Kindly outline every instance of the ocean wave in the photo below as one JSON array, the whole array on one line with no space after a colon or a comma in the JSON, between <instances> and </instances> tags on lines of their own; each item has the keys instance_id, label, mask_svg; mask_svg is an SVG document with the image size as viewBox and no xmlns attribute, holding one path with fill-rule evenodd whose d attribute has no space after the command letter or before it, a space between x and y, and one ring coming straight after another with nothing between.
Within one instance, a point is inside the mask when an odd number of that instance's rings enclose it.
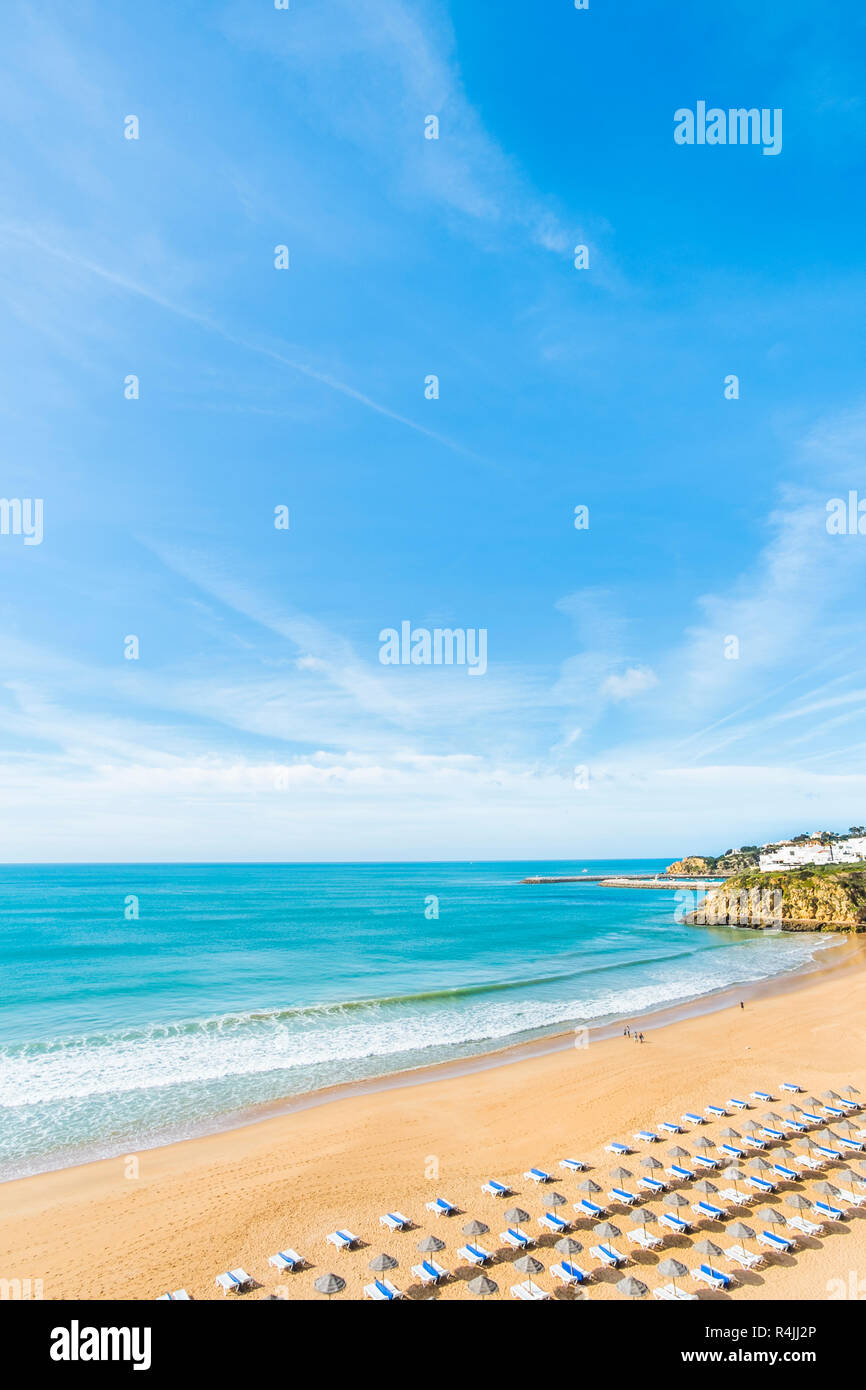
<instances>
[{"instance_id":1,"label":"ocean wave","mask_svg":"<svg viewBox=\"0 0 866 1390\"><path fill-rule=\"evenodd\" d=\"M488 1045L570 1026L633 1015L797 967L813 954L815 942L758 939L773 950L731 949L679 952L642 962L643 980L634 981L636 961L618 964L621 983L590 984L590 977L609 973L605 967L342 1002L256 1011L0 1048L0 1096L5 1110L118 1095L279 1073L279 1095L290 1092L292 1073L315 1074L316 1068L344 1066L349 1074L357 1063L368 1063L367 1070L388 1072L390 1059L414 1058L419 1066L432 1054ZM582 977L585 988L552 998L501 996ZM686 959L690 968L670 969L677 959Z\"/></svg>"}]
</instances>

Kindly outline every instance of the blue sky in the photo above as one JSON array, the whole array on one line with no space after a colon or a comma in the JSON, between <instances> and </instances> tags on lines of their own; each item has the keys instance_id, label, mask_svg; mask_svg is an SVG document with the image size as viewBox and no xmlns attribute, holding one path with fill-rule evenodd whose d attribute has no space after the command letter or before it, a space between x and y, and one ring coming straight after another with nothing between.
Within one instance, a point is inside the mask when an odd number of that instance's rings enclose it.
<instances>
[{"instance_id":1,"label":"blue sky","mask_svg":"<svg viewBox=\"0 0 866 1390\"><path fill-rule=\"evenodd\" d=\"M0 263L5 309L2 339L3 497L45 499L42 545L0 535L4 858L13 860L483 858L676 854L863 821L866 805L865 537L827 535L826 501L866 487L863 262L866 16L859 5L697 6L502 0L294 0L286 13L261 0L222 4L17 4L3 17ZM783 150L675 145L674 111L697 103L783 109ZM488 630L488 671L380 665L378 633L401 624ZM274 269L274 247L290 247L291 269ZM573 268L576 244L590 247L590 269ZM589 506L589 530L574 530L575 505ZM272 525L278 504L291 508L288 532ZM440 117L440 139L423 139L427 115ZM727 374L740 377L740 399L724 399ZM139 660L123 658L127 634L140 638ZM127 375L140 377L140 399L124 399ZM440 399L424 399L429 373L440 376ZM127 115L139 117L140 139L123 138Z\"/></svg>"}]
</instances>

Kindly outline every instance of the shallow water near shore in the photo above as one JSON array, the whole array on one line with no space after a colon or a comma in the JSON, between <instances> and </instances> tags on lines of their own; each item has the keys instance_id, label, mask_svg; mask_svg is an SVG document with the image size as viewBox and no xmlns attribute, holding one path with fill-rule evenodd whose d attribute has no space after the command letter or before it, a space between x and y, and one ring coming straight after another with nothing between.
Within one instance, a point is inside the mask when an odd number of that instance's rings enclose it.
<instances>
[{"instance_id":1,"label":"shallow water near shore","mask_svg":"<svg viewBox=\"0 0 866 1390\"><path fill-rule=\"evenodd\" d=\"M201 1132L225 1117L281 1098L485 1052L584 1025L594 1026L798 969L827 938L686 925L676 920L676 894L584 884L523 885L528 875L649 873L670 861L535 861L477 864L18 866L0 868L0 1179L20 1176ZM138 898L138 919L124 916L130 894Z\"/></svg>"}]
</instances>

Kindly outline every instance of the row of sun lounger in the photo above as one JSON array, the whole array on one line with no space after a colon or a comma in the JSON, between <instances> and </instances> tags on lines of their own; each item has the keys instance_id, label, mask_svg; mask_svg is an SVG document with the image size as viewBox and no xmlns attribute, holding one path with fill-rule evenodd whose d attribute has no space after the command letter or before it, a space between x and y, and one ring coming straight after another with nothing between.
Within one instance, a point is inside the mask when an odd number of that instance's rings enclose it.
<instances>
[{"instance_id":1,"label":"row of sun lounger","mask_svg":"<svg viewBox=\"0 0 866 1390\"><path fill-rule=\"evenodd\" d=\"M731 1186L718 1193L712 1188L713 1202L702 1198L690 1204L693 1215L717 1221L726 1218L728 1205L739 1205L776 1192L779 1180L799 1182L804 1168L812 1169L843 1158L846 1152L864 1152L865 1127L853 1139L849 1136L830 1134L838 1148L814 1142L807 1154L790 1159L797 1167L776 1161L772 1165L773 1178L750 1173L744 1177L748 1192ZM808 1124L824 1126L861 1108L856 1102L839 1097L838 1104L822 1103L825 1116L806 1110L785 1122L785 1132L765 1122L758 1133L755 1125L747 1140L718 1143L719 1159L704 1152L689 1157L692 1168L673 1161L665 1170L666 1177L683 1183L694 1180L696 1168L715 1170L726 1160L735 1163L744 1158L747 1148L764 1149L767 1141L784 1142L787 1132L804 1133ZM819 1235L826 1220L840 1221L844 1209L817 1198L812 1201L811 1220L801 1211L785 1216L786 1234L764 1230L756 1235L757 1244L773 1252L788 1253L801 1237ZM644 1195L662 1196L670 1185L662 1179L640 1176L636 1193L616 1184L607 1193L608 1201L632 1208ZM682 1134L682 1124L704 1125L706 1115L715 1120L727 1115L726 1107L708 1104L703 1115L691 1111L683 1112L681 1123L662 1121L657 1128L665 1134ZM216 1276L215 1282L224 1294L244 1292L257 1284L241 1267ZM453 1276L435 1260L425 1257L411 1272L422 1285L435 1285ZM692 1278L715 1289L728 1289L735 1278L704 1263L691 1271ZM764 1255L736 1243L723 1252L730 1262L750 1271L763 1263ZM364 1287L364 1296L374 1301L393 1301L404 1296L384 1275ZM566 1285L584 1284L590 1276L565 1258L549 1269L552 1276ZM675 1234L686 1234L694 1225L682 1212L683 1202L677 1211L665 1211L656 1218L658 1225ZM295 1249L285 1249L269 1257L268 1263L282 1272L294 1272L307 1262ZM499 1236L502 1243L513 1250L525 1250L537 1243L534 1237L518 1227L507 1227ZM629 1242L649 1251L659 1248L664 1240L640 1224L626 1234ZM573 1223L559 1213L549 1210L537 1218L540 1227L558 1236L571 1230ZM604 1266L619 1267L627 1258L606 1241L592 1247L590 1254ZM470 1265L483 1266L495 1257L483 1247L471 1240L456 1252ZM607 1214L608 1207L583 1197L573 1205L577 1216L597 1220ZM380 1224L392 1232L406 1231L414 1223L398 1210L381 1215ZM511 1288L512 1296L522 1300L546 1299L551 1296L528 1280ZM337 1228L325 1238L338 1250L352 1250L359 1239L349 1230ZM693 1299L697 1296L670 1283L652 1291L658 1300ZM426 1210L437 1217L456 1215L458 1207L439 1196L426 1204ZM514 1189L491 1177L481 1190L494 1198L507 1197ZM839 1187L839 1196L848 1208L866 1205L866 1194ZM550 1172L534 1166L523 1173L524 1181L543 1185L553 1181ZM558 1167L573 1174L584 1171L587 1165L578 1158L563 1158ZM640 1129L633 1135L635 1142L656 1143L661 1136L653 1129ZM618 1158L633 1152L627 1144L612 1140L605 1149ZM183 1288L160 1296L163 1301L190 1301L190 1294ZM749 1099L765 1103L774 1100L770 1092L754 1090ZM732 1096L726 1106L739 1111L748 1110L748 1102ZM796 1095L803 1089L794 1082L783 1082L779 1090Z\"/></svg>"}]
</instances>

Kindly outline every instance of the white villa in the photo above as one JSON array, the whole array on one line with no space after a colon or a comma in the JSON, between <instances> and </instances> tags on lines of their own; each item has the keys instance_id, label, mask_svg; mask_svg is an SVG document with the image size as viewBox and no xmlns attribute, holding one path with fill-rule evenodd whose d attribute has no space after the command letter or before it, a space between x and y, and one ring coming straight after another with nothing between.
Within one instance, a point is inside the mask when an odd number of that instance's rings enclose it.
<instances>
[{"instance_id":1,"label":"white villa","mask_svg":"<svg viewBox=\"0 0 866 1390\"><path fill-rule=\"evenodd\" d=\"M759 866L761 871L787 869L807 865L820 865L834 863L852 863L866 860L866 836L857 836L825 844L816 838L797 844L787 841L777 844L761 846Z\"/></svg>"}]
</instances>

